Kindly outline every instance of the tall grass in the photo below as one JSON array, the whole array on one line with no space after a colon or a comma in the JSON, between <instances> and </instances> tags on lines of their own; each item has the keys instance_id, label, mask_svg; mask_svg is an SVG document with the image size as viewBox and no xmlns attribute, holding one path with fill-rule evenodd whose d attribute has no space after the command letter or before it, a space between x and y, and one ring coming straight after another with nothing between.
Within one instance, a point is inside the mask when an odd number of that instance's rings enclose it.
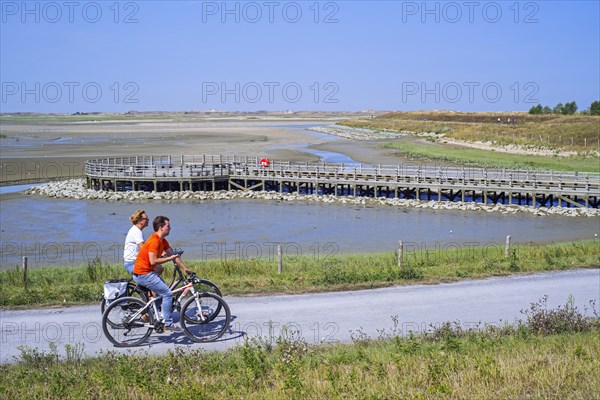
<instances>
[{"instance_id":1,"label":"tall grass","mask_svg":"<svg viewBox=\"0 0 600 400\"><path fill-rule=\"evenodd\" d=\"M233 260L189 261L187 265L201 276L216 282L225 294L231 295L316 292L338 290L351 290L417 283L433 283L511 274L522 272L537 272L575 268L600 267L600 246L597 240L539 245L514 245L511 257L504 257L504 246L428 248L405 248L402 267L399 267L396 253L370 253L330 256L319 259L309 256L284 257L282 274L277 273L277 260L266 258L253 258ZM21 272L14 270L0 272L0 307L62 304L79 304L99 301L104 281L108 279L128 277L122 265L107 265L95 260L81 267L43 268L29 271L25 285ZM171 279L172 268L166 267L164 278Z\"/></svg>"}]
</instances>

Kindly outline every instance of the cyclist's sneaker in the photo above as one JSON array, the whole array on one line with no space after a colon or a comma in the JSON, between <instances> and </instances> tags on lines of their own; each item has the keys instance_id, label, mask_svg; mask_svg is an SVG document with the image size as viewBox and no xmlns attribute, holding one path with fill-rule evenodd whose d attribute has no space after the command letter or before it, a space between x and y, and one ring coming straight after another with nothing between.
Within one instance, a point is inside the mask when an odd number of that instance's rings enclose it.
<instances>
[{"instance_id":1,"label":"cyclist's sneaker","mask_svg":"<svg viewBox=\"0 0 600 400\"><path fill-rule=\"evenodd\" d=\"M165 326L164 331L168 333L183 333L183 329L180 327L174 324L170 324L172 325Z\"/></svg>"},{"instance_id":2,"label":"cyclist's sneaker","mask_svg":"<svg viewBox=\"0 0 600 400\"><path fill-rule=\"evenodd\" d=\"M143 314L140 319L142 320L140 321L147 322L149 321L149 317L148 314Z\"/></svg>"}]
</instances>

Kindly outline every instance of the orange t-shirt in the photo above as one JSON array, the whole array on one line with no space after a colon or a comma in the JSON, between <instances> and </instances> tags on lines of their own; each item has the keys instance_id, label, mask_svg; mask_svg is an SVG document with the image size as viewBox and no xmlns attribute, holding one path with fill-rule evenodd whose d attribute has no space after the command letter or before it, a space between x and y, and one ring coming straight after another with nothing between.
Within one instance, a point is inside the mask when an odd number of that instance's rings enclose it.
<instances>
[{"instance_id":1,"label":"orange t-shirt","mask_svg":"<svg viewBox=\"0 0 600 400\"><path fill-rule=\"evenodd\" d=\"M157 253L157 257L161 257L163 252L164 251L170 248L168 241L159 237L157 233L153 233L143 245L139 252L134 265L134 274L138 275L147 274L155 271L150 263L149 256L149 252Z\"/></svg>"}]
</instances>

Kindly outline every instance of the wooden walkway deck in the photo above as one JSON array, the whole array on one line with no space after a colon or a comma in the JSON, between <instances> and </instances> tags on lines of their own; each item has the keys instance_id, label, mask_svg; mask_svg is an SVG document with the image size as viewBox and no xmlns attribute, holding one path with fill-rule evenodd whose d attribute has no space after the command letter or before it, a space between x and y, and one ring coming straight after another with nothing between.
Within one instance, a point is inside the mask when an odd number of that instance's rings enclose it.
<instances>
[{"instance_id":1,"label":"wooden walkway deck","mask_svg":"<svg viewBox=\"0 0 600 400\"><path fill-rule=\"evenodd\" d=\"M452 168L441 166L429 167L414 163L407 163L395 166L368 166L357 164L312 163L271 161L268 167L261 166L257 157L213 155L188 156L167 156L111 157L86 161L87 187L100 190L125 191L129 190L164 191L264 190L286 193L381 197L444 201L453 201L526 205L537 207L559 206L600 208L600 174L590 173L472 168Z\"/></svg>"}]
</instances>

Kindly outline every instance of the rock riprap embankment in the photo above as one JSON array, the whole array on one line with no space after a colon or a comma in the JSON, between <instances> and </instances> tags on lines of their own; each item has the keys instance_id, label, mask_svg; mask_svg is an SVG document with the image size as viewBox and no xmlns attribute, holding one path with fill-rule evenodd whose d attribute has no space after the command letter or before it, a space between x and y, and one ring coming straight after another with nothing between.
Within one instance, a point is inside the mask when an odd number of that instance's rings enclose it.
<instances>
[{"instance_id":1,"label":"rock riprap embankment","mask_svg":"<svg viewBox=\"0 0 600 400\"><path fill-rule=\"evenodd\" d=\"M259 191L219 191L211 192L173 191L159 192L131 191L123 192L99 191L86 188L84 179L73 179L62 181L56 181L27 189L24 194L60 198L113 201L137 201L144 200L148 201L157 200L163 201L178 200L200 201L215 200L248 199L283 201L290 202L294 201L370 205L378 205L421 208L488 212L498 212L506 214L511 214L524 212L542 216L547 215L582 216L595 217L600 216L600 209L548 207L538 208L514 205L490 204L485 205L480 203L423 201L406 199L355 197L350 197L327 195L302 195L290 193L283 193Z\"/></svg>"}]
</instances>

